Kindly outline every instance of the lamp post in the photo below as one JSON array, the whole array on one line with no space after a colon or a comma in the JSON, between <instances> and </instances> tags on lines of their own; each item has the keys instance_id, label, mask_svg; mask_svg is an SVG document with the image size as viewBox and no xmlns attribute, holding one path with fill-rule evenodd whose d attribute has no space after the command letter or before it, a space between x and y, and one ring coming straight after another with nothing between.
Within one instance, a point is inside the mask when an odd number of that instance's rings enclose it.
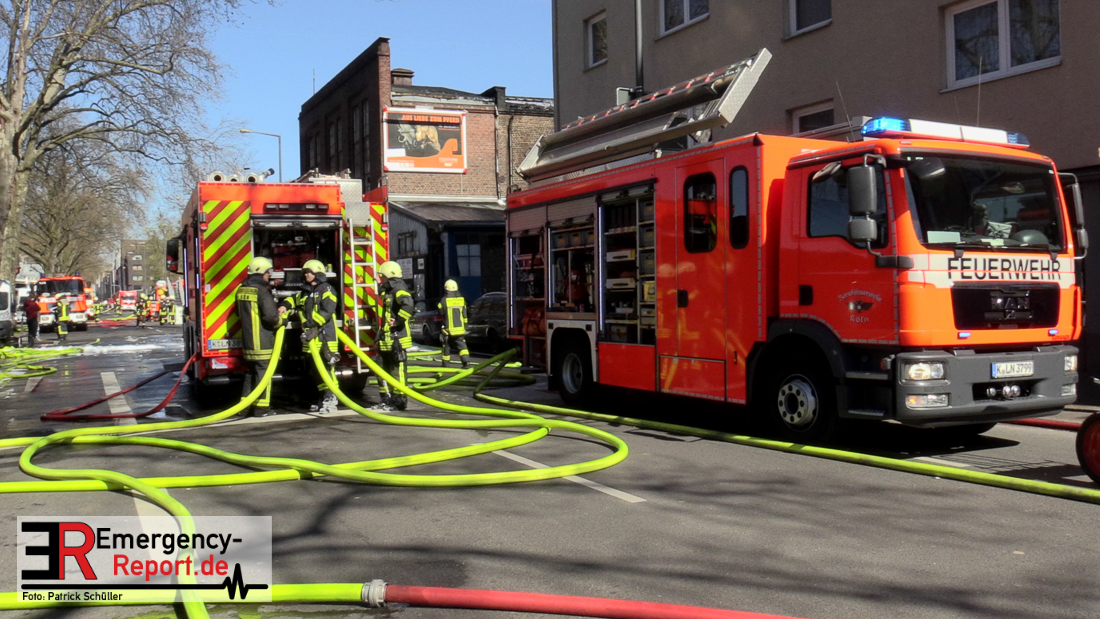
<instances>
[{"instance_id":1,"label":"lamp post","mask_svg":"<svg viewBox=\"0 0 1100 619\"><path fill-rule=\"evenodd\" d=\"M279 154L278 158L279 170L279 182L282 183L282 162L281 139L281 135L278 134L256 131L244 128L240 128L240 133L250 133L276 137L278 141L278 146Z\"/></svg>"}]
</instances>

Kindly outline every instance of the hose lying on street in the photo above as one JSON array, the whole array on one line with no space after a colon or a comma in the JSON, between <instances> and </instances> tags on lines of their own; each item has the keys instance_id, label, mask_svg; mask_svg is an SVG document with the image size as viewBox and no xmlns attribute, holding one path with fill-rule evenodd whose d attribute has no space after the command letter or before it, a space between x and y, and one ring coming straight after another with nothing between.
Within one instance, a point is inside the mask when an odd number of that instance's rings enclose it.
<instances>
[{"instance_id":1,"label":"hose lying on street","mask_svg":"<svg viewBox=\"0 0 1100 619\"><path fill-rule=\"evenodd\" d=\"M0 380L18 378L28 378L45 376L56 372L55 368L39 365L43 361L59 357L80 353L82 349L78 347L37 349L9 347L0 348Z\"/></svg>"}]
</instances>

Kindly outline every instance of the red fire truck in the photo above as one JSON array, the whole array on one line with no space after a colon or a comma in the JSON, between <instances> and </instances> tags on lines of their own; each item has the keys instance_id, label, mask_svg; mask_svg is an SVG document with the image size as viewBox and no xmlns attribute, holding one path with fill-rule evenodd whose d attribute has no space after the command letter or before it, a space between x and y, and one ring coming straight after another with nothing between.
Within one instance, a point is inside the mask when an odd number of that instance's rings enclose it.
<instances>
[{"instance_id":1,"label":"red fire truck","mask_svg":"<svg viewBox=\"0 0 1100 619\"><path fill-rule=\"evenodd\" d=\"M137 310L138 291L120 291L118 297L119 307L120 311L128 311L133 312Z\"/></svg>"},{"instance_id":2,"label":"red fire truck","mask_svg":"<svg viewBox=\"0 0 1100 619\"><path fill-rule=\"evenodd\" d=\"M35 292L40 310L39 323L40 328L48 330L56 328L55 318L53 312L58 302L66 302L69 306L69 314L72 327L77 330L88 330L88 304L85 294L84 280L78 276L41 277L35 285Z\"/></svg>"},{"instance_id":3,"label":"red fire truck","mask_svg":"<svg viewBox=\"0 0 1100 619\"><path fill-rule=\"evenodd\" d=\"M840 418L892 420L919 427L958 426L961 431L982 432L1000 420L1053 414L1075 400L1082 299L1074 263L1088 245L1076 181L1060 176L1051 160L1027 150L1026 137L1004 131L892 118L869 119L856 142L754 134L710 144L704 131L731 121L770 56L765 49L753 58L574 123L538 142L519 169L532 186L508 197L510 334L524 343L528 362L545 362L553 384L567 403L582 403L599 384L745 405L771 422L781 436L797 441L820 440L834 433ZM1067 210L1061 179L1072 189L1073 207Z\"/></svg>"},{"instance_id":4,"label":"red fire truck","mask_svg":"<svg viewBox=\"0 0 1100 619\"><path fill-rule=\"evenodd\" d=\"M328 280L340 296L336 323L365 350L373 344L377 301L376 267L386 260L388 248L384 205L364 202L360 180L330 176L314 176L298 182L282 183L226 182L215 180L199 183L184 212L182 234L168 242L166 252L167 270L184 276L185 289L183 333L187 357L196 354L201 358L192 366L195 383L224 384L243 375L240 323L235 304L235 291L246 276L246 267L253 256L269 257L275 266L272 281L278 299L296 294L304 282L300 265L314 258L329 266ZM306 376L298 323L290 323L278 374ZM346 350L337 376L361 390L368 376L360 361Z\"/></svg>"}]
</instances>

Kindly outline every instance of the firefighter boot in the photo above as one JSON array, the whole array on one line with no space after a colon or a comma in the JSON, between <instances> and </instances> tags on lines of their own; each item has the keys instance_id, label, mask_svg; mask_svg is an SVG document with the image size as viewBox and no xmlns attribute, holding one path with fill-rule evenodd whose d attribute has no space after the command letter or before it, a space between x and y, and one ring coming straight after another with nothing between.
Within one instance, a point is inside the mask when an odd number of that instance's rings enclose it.
<instances>
[{"instance_id":1,"label":"firefighter boot","mask_svg":"<svg viewBox=\"0 0 1100 619\"><path fill-rule=\"evenodd\" d=\"M407 407L407 396L404 394L396 394L391 396L390 405L396 410L404 411Z\"/></svg>"},{"instance_id":2,"label":"firefighter boot","mask_svg":"<svg viewBox=\"0 0 1100 619\"><path fill-rule=\"evenodd\" d=\"M467 369L471 366L470 362L469 357L468 355L462 355L461 358L461 365L462 369Z\"/></svg>"},{"instance_id":3,"label":"firefighter boot","mask_svg":"<svg viewBox=\"0 0 1100 619\"><path fill-rule=\"evenodd\" d=\"M381 401L377 404L371 407L371 410L383 412L390 412L396 410L392 403L392 399L390 395L386 394L382 394Z\"/></svg>"}]
</instances>

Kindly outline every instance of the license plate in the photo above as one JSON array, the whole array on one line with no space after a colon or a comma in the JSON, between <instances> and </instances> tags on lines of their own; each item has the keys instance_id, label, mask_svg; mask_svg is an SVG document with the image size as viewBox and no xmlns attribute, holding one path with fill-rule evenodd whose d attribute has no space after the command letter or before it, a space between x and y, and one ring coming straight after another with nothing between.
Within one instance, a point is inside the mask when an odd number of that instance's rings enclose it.
<instances>
[{"instance_id":1,"label":"license plate","mask_svg":"<svg viewBox=\"0 0 1100 619\"><path fill-rule=\"evenodd\" d=\"M1022 377L1031 376L1034 371L1034 361L992 363L992 378Z\"/></svg>"}]
</instances>

